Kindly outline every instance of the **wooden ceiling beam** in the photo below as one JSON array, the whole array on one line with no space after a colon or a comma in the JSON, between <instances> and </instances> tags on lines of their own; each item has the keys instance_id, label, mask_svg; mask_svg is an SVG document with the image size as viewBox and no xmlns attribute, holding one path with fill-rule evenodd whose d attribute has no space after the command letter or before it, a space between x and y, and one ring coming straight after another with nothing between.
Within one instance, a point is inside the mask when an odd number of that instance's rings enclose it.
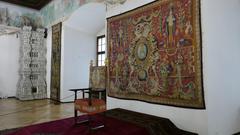
<instances>
[{"instance_id":1,"label":"wooden ceiling beam","mask_svg":"<svg viewBox=\"0 0 240 135\"><path fill-rule=\"evenodd\" d=\"M23 6L34 9L39 10L42 8L50 2L53 0L0 0L1 1L7 2L10 3L21 6Z\"/></svg>"}]
</instances>

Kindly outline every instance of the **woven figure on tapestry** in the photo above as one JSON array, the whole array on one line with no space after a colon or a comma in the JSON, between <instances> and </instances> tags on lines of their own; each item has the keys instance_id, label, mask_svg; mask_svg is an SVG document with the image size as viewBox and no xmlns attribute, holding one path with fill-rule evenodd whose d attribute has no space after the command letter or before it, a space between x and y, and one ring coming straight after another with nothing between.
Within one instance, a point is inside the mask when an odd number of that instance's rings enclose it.
<instances>
[{"instance_id":1,"label":"woven figure on tapestry","mask_svg":"<svg viewBox=\"0 0 240 135\"><path fill-rule=\"evenodd\" d=\"M108 81L108 94L109 96L118 98L139 100L148 102L175 106L197 108L205 108L203 93L202 79L201 48L200 9L199 0L162 0L160 1L156 1L123 14L109 18L108 19L107 27L108 31Z\"/></svg>"}]
</instances>

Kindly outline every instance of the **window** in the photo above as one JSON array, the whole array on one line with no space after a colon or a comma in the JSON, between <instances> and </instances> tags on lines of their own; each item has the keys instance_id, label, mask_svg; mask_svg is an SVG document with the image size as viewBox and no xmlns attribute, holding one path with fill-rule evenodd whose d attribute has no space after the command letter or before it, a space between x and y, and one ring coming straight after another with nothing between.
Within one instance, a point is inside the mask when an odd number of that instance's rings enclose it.
<instances>
[{"instance_id":1,"label":"window","mask_svg":"<svg viewBox=\"0 0 240 135\"><path fill-rule=\"evenodd\" d=\"M106 51L106 39L104 34L103 36L101 36L97 37L97 66L105 66Z\"/></svg>"}]
</instances>

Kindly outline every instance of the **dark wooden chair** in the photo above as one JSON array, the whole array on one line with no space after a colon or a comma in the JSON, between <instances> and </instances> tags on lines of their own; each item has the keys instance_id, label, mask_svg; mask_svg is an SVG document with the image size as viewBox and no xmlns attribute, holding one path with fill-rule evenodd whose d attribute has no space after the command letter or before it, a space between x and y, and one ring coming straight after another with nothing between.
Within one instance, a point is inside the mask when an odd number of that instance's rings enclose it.
<instances>
[{"instance_id":1,"label":"dark wooden chair","mask_svg":"<svg viewBox=\"0 0 240 135\"><path fill-rule=\"evenodd\" d=\"M80 124L88 122L89 124L90 129L94 130L97 129L104 127L104 122L101 124L97 126L91 126L91 124L94 121L92 116L98 113L105 112L106 110L106 67L104 66L99 66L101 67L95 66L93 66L93 62L91 61L90 65L89 84L89 88L70 89L70 91L71 91L75 92L74 107L74 112L75 122L76 124ZM78 120L78 112L85 113L87 114L88 118L88 119L81 121ZM79 99L77 96L80 91L82 92L82 98Z\"/></svg>"},{"instance_id":2,"label":"dark wooden chair","mask_svg":"<svg viewBox=\"0 0 240 135\"><path fill-rule=\"evenodd\" d=\"M103 95L106 91L106 89L97 89L87 88L84 88L80 89L71 89L69 90L75 92L74 106L74 110L75 124L79 124L88 123L91 130L94 130L105 127L104 126L104 119L102 123L102 124L96 126L92 126L92 125L94 121L92 118L92 115L94 115L98 113L105 112L106 110L106 101L103 99L97 98L93 98L92 95L96 93L100 95ZM79 121L78 118L78 111L82 113L86 113L88 116L89 117L85 120ZM80 99L78 99L77 95L79 91L82 91L82 98ZM85 96L88 95L88 97ZM100 94L101 92L102 94ZM100 97L102 96L98 96Z\"/></svg>"}]
</instances>

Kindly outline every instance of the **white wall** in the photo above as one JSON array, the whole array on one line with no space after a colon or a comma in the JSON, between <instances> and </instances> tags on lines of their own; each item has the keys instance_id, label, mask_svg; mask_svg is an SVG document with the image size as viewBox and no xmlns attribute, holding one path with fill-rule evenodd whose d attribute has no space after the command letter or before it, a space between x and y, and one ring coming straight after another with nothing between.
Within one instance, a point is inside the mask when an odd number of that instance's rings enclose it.
<instances>
[{"instance_id":1,"label":"white wall","mask_svg":"<svg viewBox=\"0 0 240 135\"><path fill-rule=\"evenodd\" d=\"M82 6L75 11L66 22L67 25L73 27L71 28L77 29L85 33L94 34L98 33L99 31L103 29L105 20L106 12L106 8L104 4L105 3L101 3L91 2L92 3L88 3Z\"/></svg>"},{"instance_id":2,"label":"white wall","mask_svg":"<svg viewBox=\"0 0 240 135\"><path fill-rule=\"evenodd\" d=\"M90 60L96 60L96 37L97 33L104 27L106 11L105 10L105 5L102 3L96 3L92 2L94 3L89 3L81 7L74 12L63 24L62 50L61 81L61 101L64 102L73 101L73 94L75 93L69 91L69 89L74 88L80 88L89 87L89 70Z\"/></svg>"},{"instance_id":3,"label":"white wall","mask_svg":"<svg viewBox=\"0 0 240 135\"><path fill-rule=\"evenodd\" d=\"M20 38L17 38L15 34L11 35L4 35L0 36L0 78L0 97L5 96L10 96L8 97L16 96L17 83L19 78L18 74L19 64L18 62L19 58L19 52L20 42Z\"/></svg>"},{"instance_id":4,"label":"white wall","mask_svg":"<svg viewBox=\"0 0 240 135\"><path fill-rule=\"evenodd\" d=\"M201 0L202 6L201 4L203 43L203 66L204 84L206 107L208 109L204 110L184 109L159 105L154 105L142 102L134 101L121 100L108 97L108 109L119 107L155 115L162 117L170 118L179 128L198 133L201 135L230 135L240 131L240 90L239 80L240 72L240 19L239 15L240 11L240 0ZM153 0L128 0L125 4L108 10L107 15L109 17L129 10L149 2Z\"/></svg>"},{"instance_id":5,"label":"white wall","mask_svg":"<svg viewBox=\"0 0 240 135\"><path fill-rule=\"evenodd\" d=\"M105 27L101 29L102 30L98 32L96 36L98 37L99 36L105 35L106 37L106 31L105 33L106 28Z\"/></svg>"},{"instance_id":6,"label":"white wall","mask_svg":"<svg viewBox=\"0 0 240 135\"><path fill-rule=\"evenodd\" d=\"M205 92L208 96L208 121L209 135L229 135L240 131L240 85L239 81L240 71L240 28L240 0L202 0L202 15L203 37L204 72Z\"/></svg>"},{"instance_id":7,"label":"white wall","mask_svg":"<svg viewBox=\"0 0 240 135\"><path fill-rule=\"evenodd\" d=\"M62 67L62 76L61 85L62 83L61 92L61 99L65 98L65 99L60 101L65 102L72 101L74 96L71 95L74 93L72 92L67 91L72 88L83 88L88 87L89 81L89 70L90 60L95 60L96 58L96 37L95 35L91 35L77 30L77 29L64 25L63 30L64 39L62 49L62 57L63 63L61 69ZM71 97L66 99L66 97L71 96Z\"/></svg>"}]
</instances>

